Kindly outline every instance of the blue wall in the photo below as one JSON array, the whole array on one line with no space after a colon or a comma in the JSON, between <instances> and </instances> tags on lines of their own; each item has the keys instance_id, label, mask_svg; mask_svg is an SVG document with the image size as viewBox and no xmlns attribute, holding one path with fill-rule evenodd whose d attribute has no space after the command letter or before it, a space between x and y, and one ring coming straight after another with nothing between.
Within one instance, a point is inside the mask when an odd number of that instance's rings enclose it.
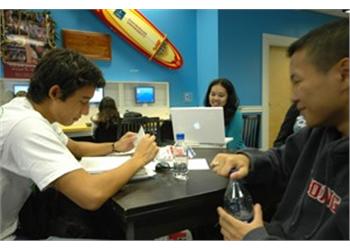
<instances>
[{"instance_id":1,"label":"blue wall","mask_svg":"<svg viewBox=\"0 0 350 250\"><path fill-rule=\"evenodd\" d=\"M262 69L261 61L262 49L262 33L266 33L298 37L315 27L337 18L308 11L278 10L142 10L143 14L169 38L182 54L184 61L183 67L178 70L170 70L153 62L151 62L103 24L90 10L51 10L52 16L57 25L56 31L59 37L58 46L62 48L61 29L72 29L108 33L112 36L112 61L100 61L96 62L103 72L106 79L113 81L168 81L170 85L170 106L190 106L201 105L208 85L213 78L226 77L233 81L241 100L241 105L261 105ZM192 102L184 102L184 93L192 94ZM2 64L0 64L0 77L3 76Z\"/></svg>"},{"instance_id":2,"label":"blue wall","mask_svg":"<svg viewBox=\"0 0 350 250\"><path fill-rule=\"evenodd\" d=\"M218 21L218 10L202 10L197 12L197 50L198 68L197 73L198 85L197 83L198 91L198 104L202 105L207 88L208 84L215 78L219 77L219 37L218 28L219 30Z\"/></svg>"},{"instance_id":3,"label":"blue wall","mask_svg":"<svg viewBox=\"0 0 350 250\"><path fill-rule=\"evenodd\" d=\"M52 16L57 23L57 33L61 36L61 29L77 29L85 31L93 31L107 33L111 34L112 40L112 61L98 61L97 64L102 70L106 79L116 81L168 81L170 93L170 106L196 105L196 99L197 85L196 87L197 75L196 46L196 10L142 10L142 13L162 31L179 50L184 59L184 65L178 70L170 70L151 61L132 47L100 21L93 13L87 10L52 10ZM183 95L186 91L194 94L194 98L192 102L184 104ZM63 45L57 44L61 47Z\"/></svg>"},{"instance_id":4,"label":"blue wall","mask_svg":"<svg viewBox=\"0 0 350 250\"><path fill-rule=\"evenodd\" d=\"M265 33L295 37L299 37L314 28L337 18L334 17L309 11L279 10L221 10L219 13L219 75L228 78L233 81L241 101L241 105L262 105L262 34Z\"/></svg>"}]
</instances>

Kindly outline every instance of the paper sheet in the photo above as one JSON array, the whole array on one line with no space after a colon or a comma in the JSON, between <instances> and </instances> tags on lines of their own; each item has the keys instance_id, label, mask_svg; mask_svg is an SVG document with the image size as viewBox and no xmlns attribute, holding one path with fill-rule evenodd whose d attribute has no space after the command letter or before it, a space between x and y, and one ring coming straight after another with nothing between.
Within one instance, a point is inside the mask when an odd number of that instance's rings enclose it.
<instances>
[{"instance_id":1,"label":"paper sheet","mask_svg":"<svg viewBox=\"0 0 350 250\"><path fill-rule=\"evenodd\" d=\"M80 162L82 166L87 172L95 174L95 173L99 173L111 170L117 168L131 158L131 156L104 156L102 157L82 157L81 161ZM145 167L140 169L132 178L133 180L138 179L150 178L156 174L154 171L156 163L157 162L149 162Z\"/></svg>"},{"instance_id":2,"label":"paper sheet","mask_svg":"<svg viewBox=\"0 0 350 250\"><path fill-rule=\"evenodd\" d=\"M114 152L108 155L109 156L121 156L132 155L135 151L135 149L139 142L145 135L145 134L144 130L142 126L140 126L140 128L136 136L136 138L134 142L134 148L128 151L124 152Z\"/></svg>"},{"instance_id":3,"label":"paper sheet","mask_svg":"<svg viewBox=\"0 0 350 250\"><path fill-rule=\"evenodd\" d=\"M196 159L189 159L188 164L188 169L191 170L208 170L210 169L206 159L202 158L198 158Z\"/></svg>"}]
</instances>

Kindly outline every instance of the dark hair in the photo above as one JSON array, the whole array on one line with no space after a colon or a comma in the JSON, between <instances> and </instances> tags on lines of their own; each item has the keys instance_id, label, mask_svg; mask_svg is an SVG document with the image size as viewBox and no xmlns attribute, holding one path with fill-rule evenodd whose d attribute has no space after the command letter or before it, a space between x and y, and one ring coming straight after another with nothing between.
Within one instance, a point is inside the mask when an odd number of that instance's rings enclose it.
<instances>
[{"instance_id":1,"label":"dark hair","mask_svg":"<svg viewBox=\"0 0 350 250\"><path fill-rule=\"evenodd\" d=\"M117 123L117 122L120 118L120 116L114 100L110 97L106 96L101 101L98 108L99 110L98 116L97 119L99 119L95 122L100 123L106 123L106 128L107 128L111 125Z\"/></svg>"},{"instance_id":2,"label":"dark hair","mask_svg":"<svg viewBox=\"0 0 350 250\"><path fill-rule=\"evenodd\" d=\"M30 82L30 84L27 95L29 99L36 103L40 103L47 97L51 87L56 84L60 86L62 94L63 95L59 98L64 101L70 96L73 95L76 90L85 86L104 87L105 85L105 81L100 70L95 65L82 55L74 51L68 49L56 48L47 52L36 67Z\"/></svg>"},{"instance_id":3,"label":"dark hair","mask_svg":"<svg viewBox=\"0 0 350 250\"><path fill-rule=\"evenodd\" d=\"M288 56L290 57L297 51L302 49L306 49L307 55L309 56L310 60L316 67L316 68L322 72L326 72L341 59L349 56L349 19L341 19L336 21L322 26L316 29L311 31L289 46L288 51Z\"/></svg>"},{"instance_id":4,"label":"dark hair","mask_svg":"<svg viewBox=\"0 0 350 250\"><path fill-rule=\"evenodd\" d=\"M223 78L219 78L212 81L209 86L207 90L206 96L204 101L204 105L208 107L211 106L209 101L209 97L212 87L216 85L220 85L225 88L226 91L228 96L227 97L227 101L224 107L223 106L224 112L225 125L228 125L231 119L234 115L239 106L239 99L237 95L234 87L232 83L227 79Z\"/></svg>"}]
</instances>

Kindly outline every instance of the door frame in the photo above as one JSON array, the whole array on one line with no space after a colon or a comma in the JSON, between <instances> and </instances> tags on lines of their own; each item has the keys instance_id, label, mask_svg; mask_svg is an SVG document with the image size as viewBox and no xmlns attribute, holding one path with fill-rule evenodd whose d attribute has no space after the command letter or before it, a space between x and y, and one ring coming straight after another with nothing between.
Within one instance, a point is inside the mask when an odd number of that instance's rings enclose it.
<instances>
[{"instance_id":1,"label":"door frame","mask_svg":"<svg viewBox=\"0 0 350 250\"><path fill-rule=\"evenodd\" d=\"M263 108L262 117L262 146L263 151L268 149L269 127L269 77L269 57L270 47L274 46L287 47L292 43L297 40L297 38L286 36L276 35L265 33L263 33L262 42L262 104Z\"/></svg>"}]
</instances>

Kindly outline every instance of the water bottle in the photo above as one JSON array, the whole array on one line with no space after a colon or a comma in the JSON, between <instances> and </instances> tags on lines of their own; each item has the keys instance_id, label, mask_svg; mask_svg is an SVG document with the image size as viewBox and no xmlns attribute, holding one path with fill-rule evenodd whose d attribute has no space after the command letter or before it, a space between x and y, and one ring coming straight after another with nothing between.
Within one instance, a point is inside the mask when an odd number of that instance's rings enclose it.
<instances>
[{"instance_id":1,"label":"water bottle","mask_svg":"<svg viewBox=\"0 0 350 250\"><path fill-rule=\"evenodd\" d=\"M250 222L253 218L253 201L251 196L247 189L243 185L240 181L231 179L230 180L224 195L224 209L233 216L238 219L242 221ZM230 174L235 171L231 171L230 173Z\"/></svg>"},{"instance_id":2,"label":"water bottle","mask_svg":"<svg viewBox=\"0 0 350 250\"><path fill-rule=\"evenodd\" d=\"M173 172L174 177L181 180L187 180L188 178L188 171L189 173L188 166L188 152L187 147L184 141L185 137L184 133L177 133L176 136L176 141L173 147L173 155L174 159Z\"/></svg>"}]
</instances>

